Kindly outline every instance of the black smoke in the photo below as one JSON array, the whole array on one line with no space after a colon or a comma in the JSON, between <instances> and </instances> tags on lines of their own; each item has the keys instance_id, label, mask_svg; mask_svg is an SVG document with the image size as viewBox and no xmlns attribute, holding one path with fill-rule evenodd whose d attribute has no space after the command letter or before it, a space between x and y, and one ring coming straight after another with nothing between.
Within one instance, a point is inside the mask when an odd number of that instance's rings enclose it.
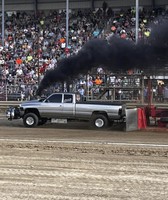
<instances>
[{"instance_id":1,"label":"black smoke","mask_svg":"<svg viewBox=\"0 0 168 200\"><path fill-rule=\"evenodd\" d=\"M104 39L94 39L86 43L83 47L78 53L78 54L61 60L58 64L57 68L52 69L47 71L39 86L37 93L39 95L41 95L42 91L52 85L53 83L65 81L71 79L80 74L85 74L91 69L100 65L106 66L106 68L114 72L119 69L126 70L133 68L138 68L143 70L143 71L147 70L152 71L154 66L159 66L159 63L167 62L168 52L168 20L158 25L151 26L152 31L150 36L147 41L142 39L136 44L132 41L119 38L115 37L111 37L108 41Z\"/></svg>"}]
</instances>

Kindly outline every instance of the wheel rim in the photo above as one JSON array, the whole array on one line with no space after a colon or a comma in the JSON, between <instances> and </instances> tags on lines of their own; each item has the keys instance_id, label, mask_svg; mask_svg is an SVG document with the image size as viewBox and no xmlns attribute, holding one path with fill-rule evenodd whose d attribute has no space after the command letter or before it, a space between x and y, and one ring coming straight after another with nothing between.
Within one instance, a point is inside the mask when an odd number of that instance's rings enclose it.
<instances>
[{"instance_id":1,"label":"wheel rim","mask_svg":"<svg viewBox=\"0 0 168 200\"><path fill-rule=\"evenodd\" d=\"M26 124L30 126L34 124L34 118L32 117L28 117L26 120Z\"/></svg>"},{"instance_id":2,"label":"wheel rim","mask_svg":"<svg viewBox=\"0 0 168 200\"><path fill-rule=\"evenodd\" d=\"M95 123L96 127L100 127L98 128L103 127L104 123L104 121L103 120L99 118L100 119L96 119Z\"/></svg>"}]
</instances>

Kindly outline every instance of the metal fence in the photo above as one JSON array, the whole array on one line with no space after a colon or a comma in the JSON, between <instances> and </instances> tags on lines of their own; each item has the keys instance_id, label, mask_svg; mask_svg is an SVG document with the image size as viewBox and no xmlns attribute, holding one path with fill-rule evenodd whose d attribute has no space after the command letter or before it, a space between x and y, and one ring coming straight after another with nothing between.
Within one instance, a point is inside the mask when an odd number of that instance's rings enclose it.
<instances>
[{"instance_id":1,"label":"metal fence","mask_svg":"<svg viewBox=\"0 0 168 200\"><path fill-rule=\"evenodd\" d=\"M102 84L98 85L94 82L96 75L89 75L91 78L91 80L88 79L88 75L83 76L83 80L79 79L74 80L72 83L56 83L55 85L48 88L43 91L43 95L46 96L50 95L53 92L79 92L79 88L82 87L84 90L84 95L87 100L93 100L98 99L110 101L120 101L140 103L168 103L168 89L165 84L162 89L163 89L163 93L161 96L158 92L156 81L155 80L155 84L152 84L152 80L148 81L145 77L141 75L113 74L102 74L98 75L102 78ZM38 85L32 84L18 84L14 85L6 84L8 85L2 84L0 86L0 101L19 101L35 99L36 97L36 90L38 89ZM91 81L93 85L89 85L89 81Z\"/></svg>"}]
</instances>

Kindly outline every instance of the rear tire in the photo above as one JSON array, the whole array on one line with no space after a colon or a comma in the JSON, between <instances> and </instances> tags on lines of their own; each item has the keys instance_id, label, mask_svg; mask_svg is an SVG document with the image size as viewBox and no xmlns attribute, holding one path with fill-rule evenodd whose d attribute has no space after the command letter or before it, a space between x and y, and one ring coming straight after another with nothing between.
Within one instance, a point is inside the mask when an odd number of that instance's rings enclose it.
<instances>
[{"instance_id":1,"label":"rear tire","mask_svg":"<svg viewBox=\"0 0 168 200\"><path fill-rule=\"evenodd\" d=\"M30 128L34 127L38 125L39 120L37 115L33 113L29 113L25 114L25 116L23 118L23 122L24 126Z\"/></svg>"},{"instance_id":2,"label":"rear tire","mask_svg":"<svg viewBox=\"0 0 168 200\"><path fill-rule=\"evenodd\" d=\"M97 129L104 129L108 127L109 125L109 121L107 117L108 116L106 116L102 114L94 114L91 119L91 126Z\"/></svg>"}]
</instances>

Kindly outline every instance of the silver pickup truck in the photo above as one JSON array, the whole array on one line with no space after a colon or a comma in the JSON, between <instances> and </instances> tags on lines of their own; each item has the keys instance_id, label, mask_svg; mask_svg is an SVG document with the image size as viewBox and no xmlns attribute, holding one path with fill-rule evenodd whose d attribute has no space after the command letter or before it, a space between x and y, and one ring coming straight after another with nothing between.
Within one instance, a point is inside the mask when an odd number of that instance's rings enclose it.
<instances>
[{"instance_id":1,"label":"silver pickup truck","mask_svg":"<svg viewBox=\"0 0 168 200\"><path fill-rule=\"evenodd\" d=\"M120 103L115 102L101 101L80 101L79 95L72 93L54 93L44 99L34 100L22 102L19 106L15 107L9 107L6 112L6 117L10 120L23 118L23 123L25 127L35 127L38 125L42 125L49 121L52 123L66 123L70 120L82 121L89 121L92 126L99 129L106 128L115 121L119 122L123 122L125 118L125 105Z\"/></svg>"}]
</instances>

